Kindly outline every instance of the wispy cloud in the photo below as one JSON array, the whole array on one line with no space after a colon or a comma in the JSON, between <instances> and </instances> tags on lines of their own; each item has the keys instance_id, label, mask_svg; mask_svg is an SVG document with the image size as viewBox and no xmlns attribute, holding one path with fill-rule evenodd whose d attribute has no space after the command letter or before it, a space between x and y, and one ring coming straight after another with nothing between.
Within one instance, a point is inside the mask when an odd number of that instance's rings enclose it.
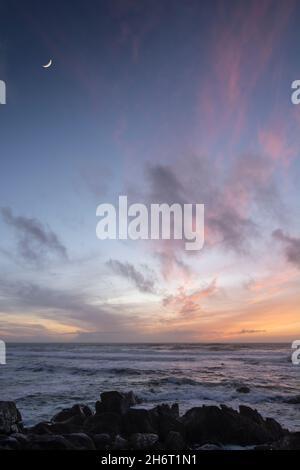
<instances>
[{"instance_id":1,"label":"wispy cloud","mask_svg":"<svg viewBox=\"0 0 300 470\"><path fill-rule=\"evenodd\" d=\"M142 273L142 272L137 270L131 263L126 262L124 263L114 259L110 259L107 264L112 270L116 274L125 278L132 282L138 289L139 291L147 293L156 293L155 284L155 280L152 272L149 276L149 270L147 269L148 272L147 275Z\"/></svg>"},{"instance_id":2,"label":"wispy cloud","mask_svg":"<svg viewBox=\"0 0 300 470\"><path fill-rule=\"evenodd\" d=\"M300 238L296 238L289 235L285 233L280 229L278 229L273 232L273 237L278 240L283 244L285 252L286 258L289 262L299 268L300 268Z\"/></svg>"},{"instance_id":3,"label":"wispy cloud","mask_svg":"<svg viewBox=\"0 0 300 470\"><path fill-rule=\"evenodd\" d=\"M10 208L6 207L0 208L0 212L4 221L4 222L14 230L18 244L18 250L19 254L24 260L32 262L40 262L50 254L58 256L64 259L68 258L67 250L58 237L48 226L44 226L40 221L34 218L29 218L22 216L15 216Z\"/></svg>"}]
</instances>

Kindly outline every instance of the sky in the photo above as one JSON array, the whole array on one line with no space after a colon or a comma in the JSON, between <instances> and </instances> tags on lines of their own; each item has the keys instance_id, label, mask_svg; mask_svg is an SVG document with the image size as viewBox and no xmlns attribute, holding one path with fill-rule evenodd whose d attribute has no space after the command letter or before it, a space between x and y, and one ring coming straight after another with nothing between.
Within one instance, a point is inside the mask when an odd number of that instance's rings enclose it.
<instances>
[{"instance_id":1,"label":"sky","mask_svg":"<svg viewBox=\"0 0 300 470\"><path fill-rule=\"evenodd\" d=\"M207 1L189 0L89 0L40 1L0 0L0 79L6 82L7 103L0 108L0 339L10 342L237 342L292 341L300 338L300 187L300 106L291 103L291 83L300 78L300 4L295 0L211 0ZM102 203L117 204L119 195L126 195L131 203L205 203L205 244L203 250L188 252L179 240L99 240L96 236L96 207ZM51 58L54 63L48 69L42 68Z\"/></svg>"}]
</instances>

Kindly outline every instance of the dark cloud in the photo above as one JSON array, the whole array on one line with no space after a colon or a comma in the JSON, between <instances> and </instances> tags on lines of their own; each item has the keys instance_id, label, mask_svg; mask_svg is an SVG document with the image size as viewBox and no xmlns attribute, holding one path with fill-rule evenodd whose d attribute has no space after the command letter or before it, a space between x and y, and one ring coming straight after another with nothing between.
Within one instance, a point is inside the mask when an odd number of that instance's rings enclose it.
<instances>
[{"instance_id":1,"label":"dark cloud","mask_svg":"<svg viewBox=\"0 0 300 470\"><path fill-rule=\"evenodd\" d=\"M123 263L117 260L110 259L107 264L113 271L115 273L133 282L133 284L137 287L139 291L149 293L155 293L155 282L152 276L147 276L141 272L136 269L133 265L127 262Z\"/></svg>"},{"instance_id":2,"label":"dark cloud","mask_svg":"<svg viewBox=\"0 0 300 470\"><path fill-rule=\"evenodd\" d=\"M300 268L300 238L291 237L291 236L285 233L280 229L278 229L273 232L273 238L274 238L282 243L284 247L286 259L292 264L293 264L297 267Z\"/></svg>"},{"instance_id":3,"label":"dark cloud","mask_svg":"<svg viewBox=\"0 0 300 470\"><path fill-rule=\"evenodd\" d=\"M36 219L22 216L14 216L10 208L5 207L0 209L0 212L5 223L13 228L17 237L19 254L24 260L32 262L40 262L49 255L55 255L64 259L68 258L66 247L61 242L56 234L47 226L43 226L41 222Z\"/></svg>"}]
</instances>

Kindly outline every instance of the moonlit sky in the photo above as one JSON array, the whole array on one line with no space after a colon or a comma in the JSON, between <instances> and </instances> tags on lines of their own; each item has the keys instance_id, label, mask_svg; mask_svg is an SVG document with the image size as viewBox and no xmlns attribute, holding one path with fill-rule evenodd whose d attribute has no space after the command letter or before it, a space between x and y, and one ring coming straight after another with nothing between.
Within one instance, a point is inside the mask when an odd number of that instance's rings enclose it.
<instances>
[{"instance_id":1,"label":"moonlit sky","mask_svg":"<svg viewBox=\"0 0 300 470\"><path fill-rule=\"evenodd\" d=\"M0 77L7 85L7 104L0 107L0 338L9 341L101 341L108 342L153 341L291 341L300 337L299 285L300 277L300 106L291 104L291 82L300 78L300 3L292 0L278 1L118 0L0 1ZM128 195L129 202L205 203L205 247L201 251L187 252L180 241L101 241L96 238L96 206L102 202L116 203L119 195ZM42 67L51 57L54 63L48 70Z\"/></svg>"}]
</instances>

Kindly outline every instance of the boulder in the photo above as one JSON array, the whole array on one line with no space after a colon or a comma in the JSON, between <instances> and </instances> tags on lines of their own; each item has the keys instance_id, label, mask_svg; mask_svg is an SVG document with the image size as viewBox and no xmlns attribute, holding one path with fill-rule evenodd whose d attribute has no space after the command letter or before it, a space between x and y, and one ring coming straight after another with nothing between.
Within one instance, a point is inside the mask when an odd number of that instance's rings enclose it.
<instances>
[{"instance_id":1,"label":"boulder","mask_svg":"<svg viewBox=\"0 0 300 470\"><path fill-rule=\"evenodd\" d=\"M150 410L142 409L131 409L124 415L123 422L123 430L125 435L131 435L137 433L156 433L156 426L154 417Z\"/></svg>"},{"instance_id":2,"label":"boulder","mask_svg":"<svg viewBox=\"0 0 300 470\"><path fill-rule=\"evenodd\" d=\"M238 388L235 390L239 393L247 394L250 393L250 388L245 386L242 386Z\"/></svg>"},{"instance_id":3,"label":"boulder","mask_svg":"<svg viewBox=\"0 0 300 470\"><path fill-rule=\"evenodd\" d=\"M136 433L131 435L129 440L130 444L130 447L134 450L142 451L149 450L153 449L156 444L158 443L159 439L158 435L154 433Z\"/></svg>"},{"instance_id":4,"label":"boulder","mask_svg":"<svg viewBox=\"0 0 300 470\"><path fill-rule=\"evenodd\" d=\"M101 434L94 434L91 436L97 450L108 450L112 445L112 438L109 434L103 433Z\"/></svg>"},{"instance_id":5,"label":"boulder","mask_svg":"<svg viewBox=\"0 0 300 470\"><path fill-rule=\"evenodd\" d=\"M86 418L92 415L92 411L88 406L80 404L77 404L69 408L64 409L55 415L54 414L53 418L50 420L56 423L59 422L64 422L68 421L72 424L83 424Z\"/></svg>"},{"instance_id":6,"label":"boulder","mask_svg":"<svg viewBox=\"0 0 300 470\"><path fill-rule=\"evenodd\" d=\"M294 432L288 434L278 441L272 444L270 447L271 450L300 450L300 432Z\"/></svg>"},{"instance_id":7,"label":"boulder","mask_svg":"<svg viewBox=\"0 0 300 470\"><path fill-rule=\"evenodd\" d=\"M181 419L185 429L185 436L189 442L201 445L206 444L234 444L243 446L248 445L262 444L275 441L284 436L285 432L279 424L273 420L264 420L257 411L245 406L240 406L240 413L224 405L220 407L214 406L203 406L190 409Z\"/></svg>"},{"instance_id":8,"label":"boulder","mask_svg":"<svg viewBox=\"0 0 300 470\"><path fill-rule=\"evenodd\" d=\"M300 395L295 395L297 396L291 397L285 400L285 403L292 404L300 404Z\"/></svg>"},{"instance_id":9,"label":"boulder","mask_svg":"<svg viewBox=\"0 0 300 470\"><path fill-rule=\"evenodd\" d=\"M179 418L179 408L177 404L171 406L164 404L156 407L150 410L151 417L153 422L161 440L165 440L170 431L178 432L183 435L184 433L184 427Z\"/></svg>"},{"instance_id":10,"label":"boulder","mask_svg":"<svg viewBox=\"0 0 300 470\"><path fill-rule=\"evenodd\" d=\"M59 435L28 435L29 441L27 449L32 450L74 450L74 446L64 437Z\"/></svg>"},{"instance_id":11,"label":"boulder","mask_svg":"<svg viewBox=\"0 0 300 470\"><path fill-rule=\"evenodd\" d=\"M112 412L117 413L123 415L131 408L129 407L136 405L138 401L133 392L123 393L116 391L105 392L101 393L101 401L96 401L96 413L99 414L105 412Z\"/></svg>"},{"instance_id":12,"label":"boulder","mask_svg":"<svg viewBox=\"0 0 300 470\"><path fill-rule=\"evenodd\" d=\"M0 401L0 434L9 434L22 431L23 430L22 419L21 415L15 403L11 401Z\"/></svg>"},{"instance_id":13,"label":"boulder","mask_svg":"<svg viewBox=\"0 0 300 470\"><path fill-rule=\"evenodd\" d=\"M117 435L112 445L112 450L126 450L129 448L129 444L128 441L119 435Z\"/></svg>"},{"instance_id":14,"label":"boulder","mask_svg":"<svg viewBox=\"0 0 300 470\"><path fill-rule=\"evenodd\" d=\"M104 413L94 415L87 418L84 424L84 429L90 433L95 434L104 434L102 433L108 434L114 436L121 433L122 423L122 419L120 415L116 413L110 412L102 412Z\"/></svg>"},{"instance_id":15,"label":"boulder","mask_svg":"<svg viewBox=\"0 0 300 470\"><path fill-rule=\"evenodd\" d=\"M20 450L21 448L22 447L20 442L14 437L6 435L7 436L4 436L0 437L0 450Z\"/></svg>"},{"instance_id":16,"label":"boulder","mask_svg":"<svg viewBox=\"0 0 300 470\"><path fill-rule=\"evenodd\" d=\"M79 450L95 450L96 448L93 440L87 435L83 433L74 433L63 436L67 439L67 441L72 445L74 449Z\"/></svg>"},{"instance_id":17,"label":"boulder","mask_svg":"<svg viewBox=\"0 0 300 470\"><path fill-rule=\"evenodd\" d=\"M184 439L180 433L175 431L170 431L167 436L165 442L165 448L168 450L177 451L181 451L187 449L187 446Z\"/></svg>"}]
</instances>

